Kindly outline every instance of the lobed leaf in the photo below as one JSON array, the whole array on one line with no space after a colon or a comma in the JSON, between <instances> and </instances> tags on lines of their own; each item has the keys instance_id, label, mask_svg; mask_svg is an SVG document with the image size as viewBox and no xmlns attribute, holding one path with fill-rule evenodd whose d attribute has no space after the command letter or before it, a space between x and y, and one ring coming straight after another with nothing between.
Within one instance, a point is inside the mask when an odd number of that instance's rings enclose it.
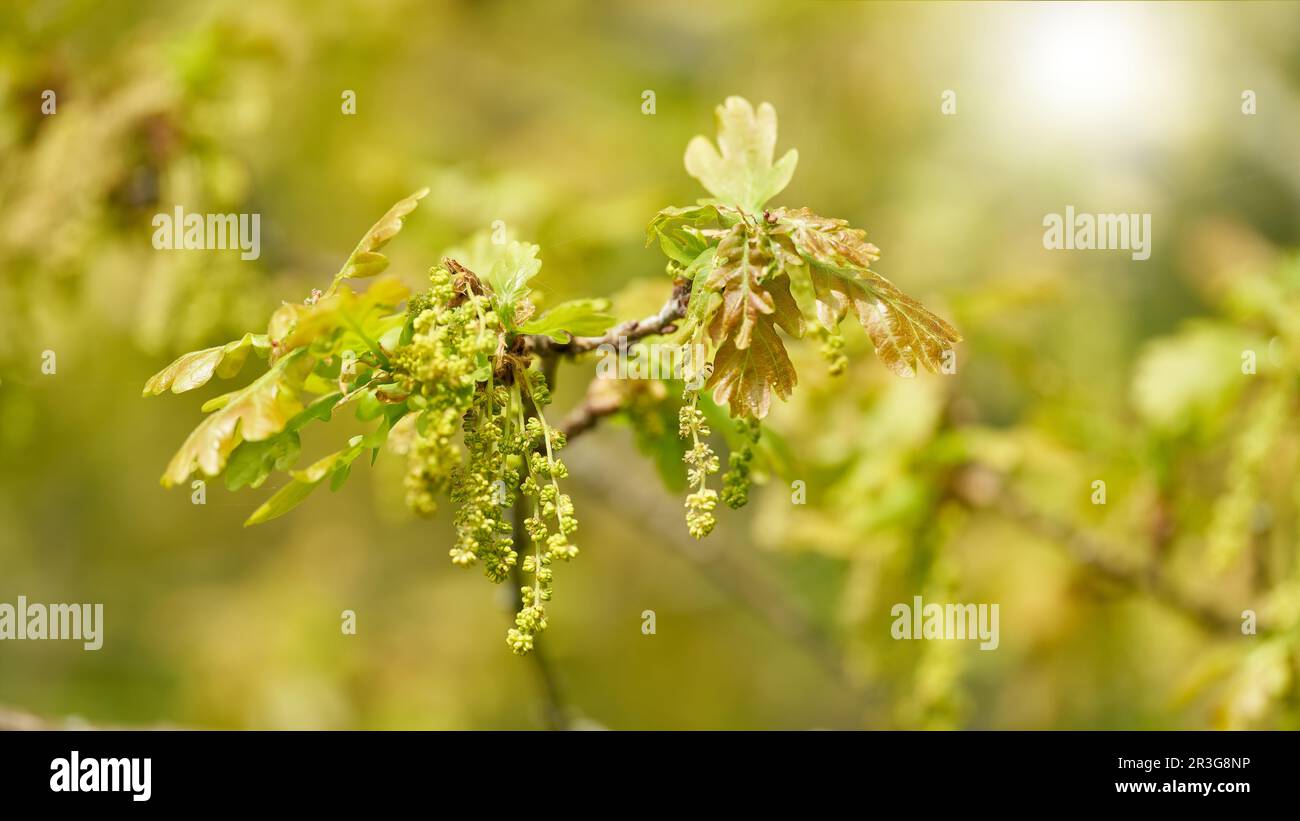
<instances>
[{"instance_id":1,"label":"lobed leaf","mask_svg":"<svg viewBox=\"0 0 1300 821\"><path fill-rule=\"evenodd\" d=\"M376 450L384 444L391 429L405 412L405 408L395 406L391 413L385 414L379 427L369 433L352 437L348 447L328 455L301 471L290 471L291 481L279 490L248 517L244 524L250 526L266 522L283 515L300 504L328 477L331 481L331 488L336 491L347 478L352 464L365 450Z\"/></svg>"},{"instance_id":2,"label":"lobed leaf","mask_svg":"<svg viewBox=\"0 0 1300 821\"><path fill-rule=\"evenodd\" d=\"M279 360L267 372L234 396L221 408L204 419L187 438L169 464L161 480L164 487L183 483L197 470L208 476L219 475L225 467L229 456L241 441L261 441L279 433L302 407L296 389L313 364L302 349Z\"/></svg>"},{"instance_id":3,"label":"lobed leaf","mask_svg":"<svg viewBox=\"0 0 1300 821\"><path fill-rule=\"evenodd\" d=\"M602 334L616 319L608 313L609 301L605 299L578 299L562 303L547 311L539 317L522 324L519 329L522 333L545 335L560 343L568 342L573 336L589 336Z\"/></svg>"},{"instance_id":4,"label":"lobed leaf","mask_svg":"<svg viewBox=\"0 0 1300 821\"><path fill-rule=\"evenodd\" d=\"M748 101L738 96L732 96L716 109L718 131L716 148L705 136L696 136L688 144L685 155L685 165L688 173L700 180L706 189L720 200L752 213L758 213L765 203L788 185L797 164L798 154L794 148L772 163L777 135L777 118L775 110L769 103L761 103L756 111Z\"/></svg>"},{"instance_id":5,"label":"lobed leaf","mask_svg":"<svg viewBox=\"0 0 1300 821\"><path fill-rule=\"evenodd\" d=\"M747 348L739 348L734 339L728 338L717 351L714 360L714 372L705 387L712 388L714 400L720 404L727 403L733 417L747 416L760 419L766 416L770 408L773 391L782 399L788 399L797 381L797 375L770 317L765 316L754 325Z\"/></svg>"},{"instance_id":6,"label":"lobed leaf","mask_svg":"<svg viewBox=\"0 0 1300 821\"><path fill-rule=\"evenodd\" d=\"M493 242L490 235L483 230L474 235L466 246L449 249L445 256L457 261L475 275L493 291L498 316L506 327L513 329L526 319L531 306L526 300L530 292L529 283L540 270L542 263L538 256L540 250L537 245L512 240L504 243Z\"/></svg>"},{"instance_id":7,"label":"lobed leaf","mask_svg":"<svg viewBox=\"0 0 1300 821\"><path fill-rule=\"evenodd\" d=\"M359 294L346 287L309 304L295 303L284 303L273 314L268 325L267 337L277 358L313 342L341 328L348 330L357 335L361 343L382 354L375 340L390 328L379 320L383 313L396 307L409 296L409 290L397 277L389 276L375 281L364 293ZM400 315L395 321L402 321Z\"/></svg>"},{"instance_id":8,"label":"lobed leaf","mask_svg":"<svg viewBox=\"0 0 1300 821\"><path fill-rule=\"evenodd\" d=\"M715 401L729 404L736 415L763 417L769 410L773 390L785 399L796 381L793 366L776 331L778 326L794 337L803 335L803 318L790 291L790 279L779 270L783 253L760 226L745 219L734 224L721 238L709 259L707 276L697 275L686 313L686 333L692 344L702 343L705 333L716 352L707 386L713 388Z\"/></svg>"},{"instance_id":9,"label":"lobed leaf","mask_svg":"<svg viewBox=\"0 0 1300 821\"><path fill-rule=\"evenodd\" d=\"M199 387L207 383L214 374L223 378L230 378L238 374L247 359L250 350L257 350L263 357L269 348L267 336L248 333L241 338L223 345L184 354L148 380L143 390L143 396L158 395L167 390L179 394Z\"/></svg>"},{"instance_id":10,"label":"lobed leaf","mask_svg":"<svg viewBox=\"0 0 1300 821\"><path fill-rule=\"evenodd\" d=\"M378 251L402 230L405 218L418 206L419 201L430 192L426 186L394 204L364 235L334 279L335 287L341 280L376 276L388 267L388 259Z\"/></svg>"},{"instance_id":11,"label":"lobed leaf","mask_svg":"<svg viewBox=\"0 0 1300 821\"><path fill-rule=\"evenodd\" d=\"M328 421L343 395L337 391L318 398L286 423L284 430L272 437L259 441L243 441L232 452L225 468L226 488L233 491L245 486L259 488L274 470L287 471L296 460L302 446L297 431L313 420Z\"/></svg>"},{"instance_id":12,"label":"lobed leaf","mask_svg":"<svg viewBox=\"0 0 1300 821\"><path fill-rule=\"evenodd\" d=\"M501 251L494 258L485 279L495 292L498 314L508 327L513 327L519 303L529 295L528 283L538 274L542 263L538 257L540 249L534 244L512 241L500 247Z\"/></svg>"},{"instance_id":13,"label":"lobed leaf","mask_svg":"<svg viewBox=\"0 0 1300 821\"><path fill-rule=\"evenodd\" d=\"M722 213L716 205L707 204L687 207L669 207L658 212L647 227L647 247L657 238L666 256L684 266L690 266L716 243L703 236L702 231L720 226L723 222Z\"/></svg>"},{"instance_id":14,"label":"lobed leaf","mask_svg":"<svg viewBox=\"0 0 1300 821\"><path fill-rule=\"evenodd\" d=\"M829 329L835 328L851 307L872 341L878 357L895 374L906 377L915 376L918 362L931 371L939 371L945 355L962 338L954 328L868 266L880 257L877 248L866 241L864 231L848 228L845 221L817 216L805 208L797 210L775 209L770 214L774 236L791 244L804 264L791 266L791 272L805 272L815 301L815 312L822 325Z\"/></svg>"},{"instance_id":15,"label":"lobed leaf","mask_svg":"<svg viewBox=\"0 0 1300 821\"><path fill-rule=\"evenodd\" d=\"M719 343L722 337L732 335L738 348L745 349L753 329L761 316L774 314L777 310L776 295L765 288L762 283L778 271L777 257L771 244L762 232L754 231L745 223L738 223L718 244L710 273L703 285L703 289L722 292L721 305L713 320L719 327L710 333ZM779 323L793 336L802 336L804 322L792 298L781 313ZM788 278L786 284L777 288L789 297Z\"/></svg>"}]
</instances>

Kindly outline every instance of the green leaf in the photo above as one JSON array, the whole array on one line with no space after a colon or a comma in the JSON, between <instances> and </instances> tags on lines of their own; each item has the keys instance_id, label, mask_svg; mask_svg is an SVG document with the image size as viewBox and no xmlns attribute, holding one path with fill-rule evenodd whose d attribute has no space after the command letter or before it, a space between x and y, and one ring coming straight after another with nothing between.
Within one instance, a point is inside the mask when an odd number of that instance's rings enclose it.
<instances>
[{"instance_id":1,"label":"green leaf","mask_svg":"<svg viewBox=\"0 0 1300 821\"><path fill-rule=\"evenodd\" d=\"M704 249L697 257L690 261L681 272L684 277L689 280L694 281L699 272L709 270L712 268L717 249L716 245Z\"/></svg>"},{"instance_id":2,"label":"green leaf","mask_svg":"<svg viewBox=\"0 0 1300 821\"><path fill-rule=\"evenodd\" d=\"M314 482L300 481L296 476L293 480L279 490L253 513L244 523L245 527L265 522L280 517L297 506L309 496L319 483L319 480Z\"/></svg>"},{"instance_id":3,"label":"green leaf","mask_svg":"<svg viewBox=\"0 0 1300 821\"><path fill-rule=\"evenodd\" d=\"M245 441L239 444L231 454L225 469L225 482L228 490L235 491L245 486L259 488L274 470L287 470L297 458L301 449L300 438L296 432L286 431L263 441Z\"/></svg>"},{"instance_id":4,"label":"green leaf","mask_svg":"<svg viewBox=\"0 0 1300 821\"><path fill-rule=\"evenodd\" d=\"M665 255L684 266L690 266L715 243L704 236L702 232L707 229L720 227L723 223L722 215L717 206L707 204L688 207L670 207L659 211L647 227L647 247L657 238Z\"/></svg>"},{"instance_id":5,"label":"green leaf","mask_svg":"<svg viewBox=\"0 0 1300 821\"><path fill-rule=\"evenodd\" d=\"M219 346L184 354L148 380L143 390L143 396L157 395L168 390L177 394L191 390L206 384L214 374L223 378L230 378L238 374L247 359L250 350L257 350L263 357L269 348L267 336L248 333L238 340Z\"/></svg>"},{"instance_id":6,"label":"green leaf","mask_svg":"<svg viewBox=\"0 0 1300 821\"><path fill-rule=\"evenodd\" d=\"M387 269L388 259L378 251L402 230L404 218L416 208L420 200L430 192L426 187L397 202L370 229L362 238L342 268L334 278L334 286L345 279L361 278L374 276Z\"/></svg>"},{"instance_id":7,"label":"green leaf","mask_svg":"<svg viewBox=\"0 0 1300 821\"><path fill-rule=\"evenodd\" d=\"M312 401L306 408L291 419L286 426L286 430L297 431L310 422L316 420L326 422L330 421L334 409L342 397L340 392L335 391L329 394L323 395Z\"/></svg>"},{"instance_id":8,"label":"green leaf","mask_svg":"<svg viewBox=\"0 0 1300 821\"><path fill-rule=\"evenodd\" d=\"M700 181L708 191L720 200L752 213L758 213L767 201L785 188L794 173L798 158L797 150L790 149L774 164L773 158L777 135L777 118L775 110L769 103L761 103L756 112L748 101L740 97L732 96L716 109L718 132L716 148L705 136L696 136L688 144L685 156L686 171Z\"/></svg>"},{"instance_id":9,"label":"green leaf","mask_svg":"<svg viewBox=\"0 0 1300 821\"><path fill-rule=\"evenodd\" d=\"M493 242L489 233L481 231L475 234L466 246L449 249L445 256L456 260L479 276L493 290L497 314L506 328L514 329L516 324L516 311L520 303L530 294L529 283L538 273L542 264L538 256L540 250L538 246L513 240L506 242Z\"/></svg>"},{"instance_id":10,"label":"green leaf","mask_svg":"<svg viewBox=\"0 0 1300 821\"><path fill-rule=\"evenodd\" d=\"M324 457L303 470L291 472L292 481L277 491L246 520L245 526L259 524L282 516L303 502L326 478L330 478L332 490L336 490L348 479L352 463L367 450L382 447L396 418L405 413L405 407L395 406L393 412L385 415L382 423L374 431L352 437L349 441L349 446Z\"/></svg>"},{"instance_id":11,"label":"green leaf","mask_svg":"<svg viewBox=\"0 0 1300 821\"><path fill-rule=\"evenodd\" d=\"M228 457L241 441L261 441L278 434L302 408L297 392L303 378L310 372L312 362L301 349L278 361L262 376L231 398L224 406L204 419L189 436L170 462L161 480L165 487L185 482L194 471L198 470L208 476L217 476L225 468Z\"/></svg>"},{"instance_id":12,"label":"green leaf","mask_svg":"<svg viewBox=\"0 0 1300 821\"><path fill-rule=\"evenodd\" d=\"M357 397L357 404L356 416L358 420L369 421L379 417L383 411L383 404L376 396L378 387L360 392Z\"/></svg>"},{"instance_id":13,"label":"green leaf","mask_svg":"<svg viewBox=\"0 0 1300 821\"><path fill-rule=\"evenodd\" d=\"M231 454L225 469L226 487L233 492L244 486L259 488L273 470L287 471L296 460L300 452L301 444L297 431L313 420L329 421L334 408L342 397L341 393L336 392L317 398L288 422L282 432L266 440L241 442Z\"/></svg>"},{"instance_id":14,"label":"green leaf","mask_svg":"<svg viewBox=\"0 0 1300 821\"><path fill-rule=\"evenodd\" d=\"M502 251L495 259L486 276L486 282L494 289L498 313L506 327L513 327L516 307L520 301L526 298L530 291L528 284L539 271L542 263L537 257L540 249L537 245L512 241L501 247Z\"/></svg>"},{"instance_id":15,"label":"green leaf","mask_svg":"<svg viewBox=\"0 0 1300 821\"><path fill-rule=\"evenodd\" d=\"M682 323L680 338L687 344L696 344L702 342L710 320L721 303L721 295L704 287L698 287L691 290L685 317ZM684 375L689 380L695 375L691 372Z\"/></svg>"},{"instance_id":16,"label":"green leaf","mask_svg":"<svg viewBox=\"0 0 1300 821\"><path fill-rule=\"evenodd\" d=\"M277 491L244 522L245 526L259 524L280 517L294 508L306 499L325 478L330 477L340 471L346 471L354 460L364 451L363 447L353 445L324 457L305 469L291 472L292 481Z\"/></svg>"},{"instance_id":17,"label":"green leaf","mask_svg":"<svg viewBox=\"0 0 1300 821\"><path fill-rule=\"evenodd\" d=\"M608 313L609 301L604 299L578 299L562 303L547 311L541 316L524 323L519 330L524 333L545 335L560 343L568 342L574 336L591 336L601 334L613 324L615 318Z\"/></svg>"},{"instance_id":18,"label":"green leaf","mask_svg":"<svg viewBox=\"0 0 1300 821\"><path fill-rule=\"evenodd\" d=\"M396 277L388 276L377 280L363 293L359 294L346 287L309 304L299 303L284 303L272 314L267 333L276 357L308 345L342 328L352 336L341 335L331 351L316 351L321 354L351 349L359 353L361 349L371 350L381 357L385 355L374 340L395 323L403 321L402 317L385 317L386 312L396 307L409 296L409 289Z\"/></svg>"}]
</instances>

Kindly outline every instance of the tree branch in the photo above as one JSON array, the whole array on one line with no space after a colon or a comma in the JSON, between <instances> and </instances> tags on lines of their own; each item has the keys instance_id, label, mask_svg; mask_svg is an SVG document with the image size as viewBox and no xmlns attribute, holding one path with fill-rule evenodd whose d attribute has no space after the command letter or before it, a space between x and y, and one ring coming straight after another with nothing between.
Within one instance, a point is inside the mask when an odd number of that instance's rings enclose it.
<instances>
[{"instance_id":1,"label":"tree branch","mask_svg":"<svg viewBox=\"0 0 1300 821\"><path fill-rule=\"evenodd\" d=\"M595 427L601 418L617 413L623 406L623 398L620 394L602 393L589 390L583 400L571 410L558 426L569 440Z\"/></svg>"},{"instance_id":2,"label":"tree branch","mask_svg":"<svg viewBox=\"0 0 1300 821\"><path fill-rule=\"evenodd\" d=\"M685 316L692 289L692 281L679 279L674 281L674 290L658 312L639 320L631 320L614 327L601 336L574 337L565 343L558 343L546 335L525 335L525 348L540 357L548 385L554 391L555 372L559 356L574 356L595 350L605 345L617 347L621 340L625 343L651 336L671 333L676 330L675 321ZM580 404L573 408L558 426L569 440L593 428L601 418L617 413L622 407L622 398L607 394L601 395L589 389Z\"/></svg>"},{"instance_id":3,"label":"tree branch","mask_svg":"<svg viewBox=\"0 0 1300 821\"><path fill-rule=\"evenodd\" d=\"M675 321L685 316L691 292L691 281L679 279L674 281L674 288L671 295L659 311L652 315L639 320L630 320L614 327L601 336L587 337L574 337L565 343L558 343L545 335L529 335L529 347L543 357L550 355L576 355L594 350L603 345L616 346L620 340L632 341L649 336L670 333L676 330Z\"/></svg>"}]
</instances>

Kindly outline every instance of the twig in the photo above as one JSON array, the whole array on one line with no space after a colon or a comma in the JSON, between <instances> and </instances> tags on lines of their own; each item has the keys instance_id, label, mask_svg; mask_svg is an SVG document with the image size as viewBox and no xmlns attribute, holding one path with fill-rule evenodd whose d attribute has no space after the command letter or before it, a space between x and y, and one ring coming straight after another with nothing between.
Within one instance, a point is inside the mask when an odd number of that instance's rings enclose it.
<instances>
[{"instance_id":1,"label":"twig","mask_svg":"<svg viewBox=\"0 0 1300 821\"><path fill-rule=\"evenodd\" d=\"M588 395L559 423L559 428L569 440L594 428L601 418L617 413L623 406L623 398L620 394L600 393L589 390Z\"/></svg>"},{"instance_id":2,"label":"twig","mask_svg":"<svg viewBox=\"0 0 1300 821\"><path fill-rule=\"evenodd\" d=\"M598 349L603 345L616 346L621 342L634 341L649 336L671 333L676 330L675 321L684 317L690 297L692 283L687 280L675 280L673 292L658 312L642 319L625 322L611 329L601 336L573 337L568 343L558 343L546 336L535 335L528 337L527 347L540 356L548 385L554 390L554 376L559 356L572 356ZM623 399L615 395L597 393L589 389L581 403L572 409L558 427L569 440L593 428L601 418L618 412L622 407Z\"/></svg>"},{"instance_id":3,"label":"twig","mask_svg":"<svg viewBox=\"0 0 1300 821\"><path fill-rule=\"evenodd\" d=\"M558 343L546 336L534 335L529 337L531 349L544 356L549 354L574 355L594 350L603 345L617 345L620 340L632 341L648 336L670 333L676 329L675 321L685 316L691 290L691 282L687 280L675 280L672 294L657 313L639 320L631 320L614 327L601 336L574 337L565 343Z\"/></svg>"}]
</instances>

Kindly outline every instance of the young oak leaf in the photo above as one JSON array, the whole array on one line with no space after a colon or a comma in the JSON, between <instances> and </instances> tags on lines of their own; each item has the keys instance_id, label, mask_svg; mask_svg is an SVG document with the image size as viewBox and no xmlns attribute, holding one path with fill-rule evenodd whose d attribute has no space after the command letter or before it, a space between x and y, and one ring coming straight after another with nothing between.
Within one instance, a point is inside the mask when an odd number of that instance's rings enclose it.
<instances>
[{"instance_id":1,"label":"young oak leaf","mask_svg":"<svg viewBox=\"0 0 1300 821\"><path fill-rule=\"evenodd\" d=\"M404 218L418 206L419 201L430 192L426 186L394 204L364 235L334 279L331 291L335 289L342 280L375 276L387 268L389 259L379 251L400 232L404 224Z\"/></svg>"},{"instance_id":2,"label":"young oak leaf","mask_svg":"<svg viewBox=\"0 0 1300 821\"><path fill-rule=\"evenodd\" d=\"M680 338L688 344L702 344L709 324L722 300L720 293L702 287L691 290L686 310L686 314L682 322Z\"/></svg>"},{"instance_id":3,"label":"young oak leaf","mask_svg":"<svg viewBox=\"0 0 1300 821\"><path fill-rule=\"evenodd\" d=\"M748 416L761 419L769 412L773 391L782 399L788 399L797 381L796 373L771 318L765 316L754 325L747 349L738 348L734 339L728 338L717 351L713 364L713 374L706 386L712 389L714 400L720 404L727 403L733 417Z\"/></svg>"},{"instance_id":4,"label":"young oak leaf","mask_svg":"<svg viewBox=\"0 0 1300 821\"><path fill-rule=\"evenodd\" d=\"M207 383L214 374L222 378L232 378L242 369L250 350L255 350L264 357L269 349L267 336L248 333L242 338L223 345L184 354L148 380L143 390L143 396L158 395L168 390L177 394L197 388Z\"/></svg>"},{"instance_id":5,"label":"young oak leaf","mask_svg":"<svg viewBox=\"0 0 1300 821\"><path fill-rule=\"evenodd\" d=\"M246 486L256 489L261 486L274 470L287 471L296 460L301 448L301 443L298 431L313 420L329 421L334 408L343 396L337 391L319 397L291 419L280 433L261 441L243 441L231 453L224 471L226 487L232 492Z\"/></svg>"},{"instance_id":6,"label":"young oak leaf","mask_svg":"<svg viewBox=\"0 0 1300 821\"><path fill-rule=\"evenodd\" d=\"M542 264L538 258L539 246L533 244L511 241L503 246L500 254L496 256L485 278L495 293L498 314L508 327L513 327L518 304L527 297L530 291L528 284L538 273Z\"/></svg>"},{"instance_id":7,"label":"young oak leaf","mask_svg":"<svg viewBox=\"0 0 1300 821\"><path fill-rule=\"evenodd\" d=\"M705 386L712 389L715 402L728 404L733 417L764 418L769 410L773 391L782 399L787 399L797 381L795 369L776 330L778 326L788 334L798 337L803 333L803 318L791 293L789 276L780 275L769 278L762 286L751 283L742 287L737 277L723 294L723 306L714 315L709 327L710 337L718 347L713 363L713 374ZM728 299L731 304L743 306L728 313Z\"/></svg>"},{"instance_id":8,"label":"young oak leaf","mask_svg":"<svg viewBox=\"0 0 1300 821\"><path fill-rule=\"evenodd\" d=\"M798 152L792 148L773 164L773 158L777 135L777 115L771 103L761 103L756 111L748 101L738 96L732 96L716 109L718 132L716 148L705 136L696 136L688 144L685 155L686 171L700 181L708 191L724 203L731 204L751 213L758 213L767 201L785 188L793 175L798 159Z\"/></svg>"},{"instance_id":9,"label":"young oak leaf","mask_svg":"<svg viewBox=\"0 0 1300 821\"><path fill-rule=\"evenodd\" d=\"M204 419L187 438L169 464L161 480L162 484L168 487L185 482L196 469L208 476L217 476L225 468L228 457L241 441L260 441L278 434L295 415L303 409L297 394L297 386L310 370L313 361L301 349L281 359L264 374L230 399L225 405Z\"/></svg>"},{"instance_id":10,"label":"young oak leaf","mask_svg":"<svg viewBox=\"0 0 1300 821\"><path fill-rule=\"evenodd\" d=\"M322 458L303 470L291 472L291 481L279 490L249 516L243 525L248 526L262 523L282 516L303 502L320 484L325 478L340 476L365 449L359 443Z\"/></svg>"},{"instance_id":11,"label":"young oak leaf","mask_svg":"<svg viewBox=\"0 0 1300 821\"><path fill-rule=\"evenodd\" d=\"M286 471L290 469L301 451L301 440L297 432L287 429L267 439L255 442L245 441L240 443L229 456L224 472L225 483L228 490L235 491L245 486L255 489L260 487L274 470Z\"/></svg>"},{"instance_id":12,"label":"young oak leaf","mask_svg":"<svg viewBox=\"0 0 1300 821\"><path fill-rule=\"evenodd\" d=\"M367 232L335 279L329 294L312 305L285 304L273 314L267 334L246 334L241 339L219 346L185 354L148 380L143 391L144 396L157 395L169 389L174 393L181 393L205 385L214 374L227 379L237 374L245 362L250 348L264 356L273 349L276 358L312 340L343 321L337 309L351 304L356 295L350 291L336 291L341 279L374 276L387 267L387 259L376 252L401 230L404 218L429 191L425 188L398 202ZM360 301L362 313L379 305L395 306L407 297L407 290L395 277L377 282Z\"/></svg>"},{"instance_id":13,"label":"young oak leaf","mask_svg":"<svg viewBox=\"0 0 1300 821\"><path fill-rule=\"evenodd\" d=\"M574 336L590 336L602 334L616 319L607 312L610 302L605 299L578 299L564 302L548 310L539 317L523 323L519 329L522 333L545 335L560 343L566 343Z\"/></svg>"},{"instance_id":14,"label":"young oak leaf","mask_svg":"<svg viewBox=\"0 0 1300 821\"><path fill-rule=\"evenodd\" d=\"M527 314L531 307L523 305L530 291L528 284L539 273L542 263L538 256L540 249L537 245L512 240L504 243L493 242L487 232L481 231L474 235L467 246L448 250L445 255L457 261L475 274L492 290L497 314L506 328L515 329L522 314Z\"/></svg>"},{"instance_id":15,"label":"young oak leaf","mask_svg":"<svg viewBox=\"0 0 1300 821\"><path fill-rule=\"evenodd\" d=\"M351 329L367 347L377 347L374 339L388 329L375 321L385 310L394 308L409 296L409 289L396 277L389 276L376 280L364 293L359 294L346 287L319 299L314 304L284 303L273 314L268 324L267 337L277 358L307 345L339 328Z\"/></svg>"},{"instance_id":16,"label":"young oak leaf","mask_svg":"<svg viewBox=\"0 0 1300 821\"><path fill-rule=\"evenodd\" d=\"M880 258L879 248L866 240L865 230L848 228L847 220L821 217L805 207L800 209L774 208L769 213L769 223L774 237L788 236L792 238L801 255L812 255L824 264L837 267L866 269Z\"/></svg>"},{"instance_id":17,"label":"young oak leaf","mask_svg":"<svg viewBox=\"0 0 1300 821\"><path fill-rule=\"evenodd\" d=\"M720 343L722 336L731 336L740 350L748 347L750 335L760 316L773 314L776 309L774 295L761 285L777 267L777 258L772 245L762 232L751 231L747 223L742 222L733 227L719 242L713 260L713 266L702 286L707 290L720 291L722 295L720 311L713 316L719 330L710 333ZM788 333L800 337L803 332L803 320L797 309L784 313L781 320ZM789 296L788 285L782 291Z\"/></svg>"},{"instance_id":18,"label":"young oak leaf","mask_svg":"<svg viewBox=\"0 0 1300 821\"><path fill-rule=\"evenodd\" d=\"M916 375L918 362L934 373L941 369L945 355L962 339L953 327L868 267L880 256L876 247L866 241L864 231L848 228L846 221L821 217L805 209L774 209L769 216L774 237L787 237L804 264L787 267L792 272L805 272L815 300L815 311L820 323L828 329L836 328L850 307L870 337L881 362L896 375L910 377Z\"/></svg>"},{"instance_id":19,"label":"young oak leaf","mask_svg":"<svg viewBox=\"0 0 1300 821\"><path fill-rule=\"evenodd\" d=\"M331 479L331 488L336 491L347 479L353 462L365 451L377 449L385 443L396 421L390 416L385 416L379 426L368 433L354 436L349 440L348 447L328 455L302 470L290 472L291 482L278 490L245 521L244 526L256 525L282 516L300 504L327 478Z\"/></svg>"},{"instance_id":20,"label":"young oak leaf","mask_svg":"<svg viewBox=\"0 0 1300 821\"><path fill-rule=\"evenodd\" d=\"M668 207L658 212L647 227L647 247L657 238L665 255L681 265L689 267L708 249L717 243L704 236L703 231L716 228L724 222L721 209L717 205L705 204L686 207Z\"/></svg>"}]
</instances>

